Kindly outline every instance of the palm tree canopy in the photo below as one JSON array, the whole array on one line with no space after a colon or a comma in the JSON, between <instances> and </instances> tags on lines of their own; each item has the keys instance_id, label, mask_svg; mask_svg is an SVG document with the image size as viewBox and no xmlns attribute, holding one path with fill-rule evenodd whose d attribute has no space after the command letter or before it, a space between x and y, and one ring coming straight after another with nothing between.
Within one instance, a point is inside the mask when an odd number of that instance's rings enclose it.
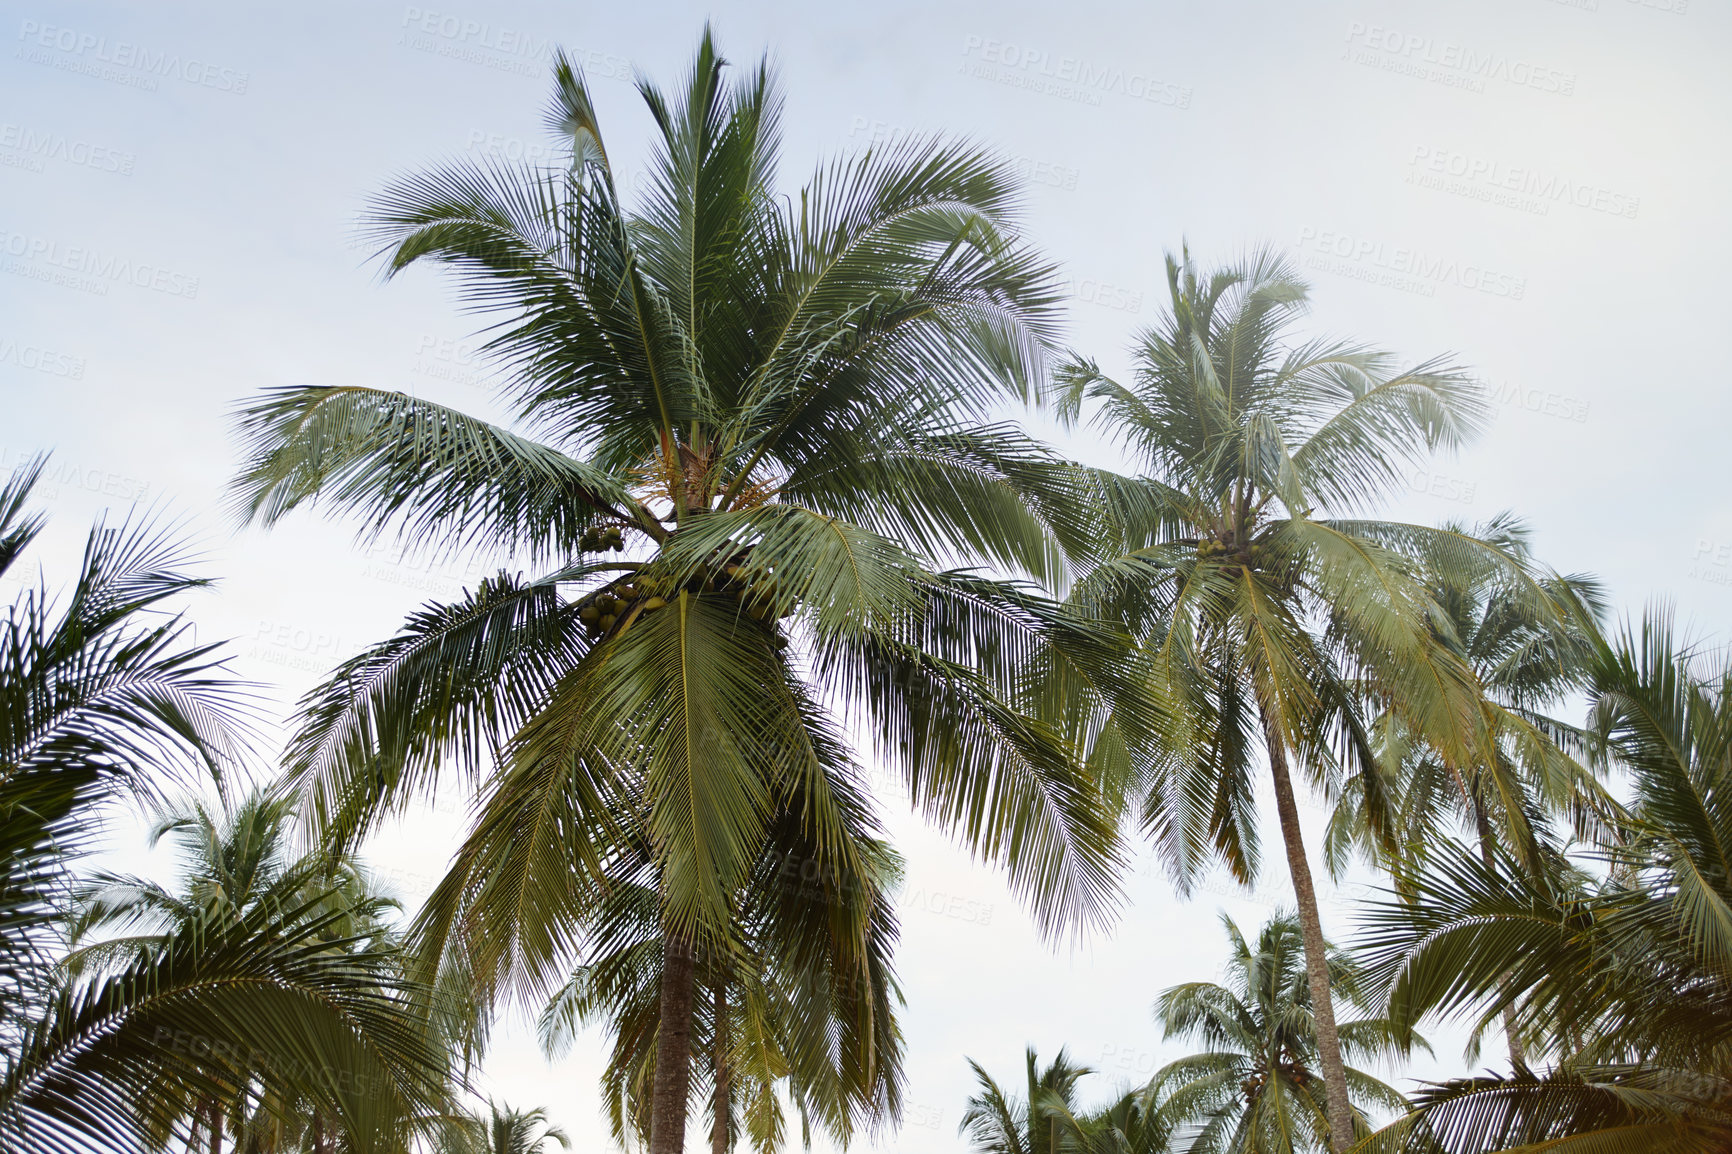
<instances>
[{"instance_id":1,"label":"palm tree canopy","mask_svg":"<svg viewBox=\"0 0 1732 1154\"><path fill-rule=\"evenodd\" d=\"M1442 527L1453 538L1472 537L1491 547L1485 555L1424 547L1417 553L1420 577L1449 623L1461 657L1479 680L1488 739L1484 757L1465 766L1448 761L1404 725L1398 711L1386 711L1371 723L1381 758L1381 788L1395 813L1381 832L1372 828L1362 804L1367 792L1361 780L1349 782L1331 817L1325 844L1330 871L1340 877L1355 848L1375 864L1426 853L1437 829L1459 819L1476 838L1494 838L1534 868L1558 847L1554 818L1565 817L1579 826L1599 818L1611 803L1595 777L1577 761L1585 747L1585 734L1549 713L1567 697L1585 688L1607 602L1599 581L1585 574L1562 575L1542 568L1533 559L1530 528L1511 513L1502 513L1477 526L1447 524Z\"/></svg>"},{"instance_id":2,"label":"palm tree canopy","mask_svg":"<svg viewBox=\"0 0 1732 1154\"><path fill-rule=\"evenodd\" d=\"M487 1114L463 1116L442 1128L434 1145L435 1154L545 1154L554 1144L563 1150L571 1149L571 1141L564 1131L548 1122L546 1110L538 1107L524 1112L491 1100L487 1104Z\"/></svg>"},{"instance_id":3,"label":"palm tree canopy","mask_svg":"<svg viewBox=\"0 0 1732 1154\"><path fill-rule=\"evenodd\" d=\"M1265 251L1209 274L1198 269L1187 254L1167 261L1171 307L1160 323L1141 334L1130 383L1109 379L1087 360L1073 360L1059 372L1059 413L1072 422L1084 417L1128 448L1145 472L1119 482L1110 508L1116 557L1091 565L1075 584L1071 601L1132 626L1148 652L1142 691L1159 703L1162 741L1126 741L1120 772L1143 774L1148 828L1182 886L1205 860L1218 854L1241 880L1251 877L1258 855L1250 778L1264 731L1301 756L1302 768L1333 790L1347 774L1369 781L1372 820L1386 817L1361 695L1370 687L1458 761L1470 760L1479 745L1476 678L1449 644L1452 627L1419 578L1419 553L1523 570L1494 545L1461 532L1364 518L1428 454L1462 445L1486 420L1485 398L1466 372L1441 358L1400 369L1391 355L1359 344L1295 336L1308 291L1286 259Z\"/></svg>"},{"instance_id":4,"label":"palm tree canopy","mask_svg":"<svg viewBox=\"0 0 1732 1154\"><path fill-rule=\"evenodd\" d=\"M496 318L488 348L507 374L503 395L524 431L498 427L404 394L356 388L296 388L265 394L241 412L251 460L236 486L243 512L268 523L314 498L429 549L488 548L556 566L536 581L501 575L455 605L428 607L400 635L347 664L310 699L289 763L319 824L344 840L430 786L450 763L480 783L503 761L492 796L519 789L593 817L641 789L671 917L690 934L724 933L726 898L747 879L778 797L814 775L851 772L823 703L860 713L925 810L1009 873L1049 926L1102 915L1110 888L1111 835L1056 735L1017 706L1027 664L1064 634L1060 621L1023 590L945 567L988 562L1051 578L1066 544L1082 548L1089 522L1070 470L1023 436L989 421L994 406L1035 387L1057 312L1053 272L1016 237L1013 171L974 145L921 140L824 165L796 196L774 194L780 96L763 65L731 84L708 33L678 95L641 85L656 126L648 188L635 210L622 203L583 76L561 57L549 123L570 143L570 167L549 171L464 163L396 183L374 204L371 219L392 273L427 259L452 267L470 303ZM593 824L563 825L557 848L514 827L517 875L596 874L604 851L573 832ZM811 816L822 853L840 861L849 851L817 793ZM1072 648L1101 644L1094 631L1070 626ZM782 650L791 636L805 644L799 667Z\"/></svg>"}]
</instances>

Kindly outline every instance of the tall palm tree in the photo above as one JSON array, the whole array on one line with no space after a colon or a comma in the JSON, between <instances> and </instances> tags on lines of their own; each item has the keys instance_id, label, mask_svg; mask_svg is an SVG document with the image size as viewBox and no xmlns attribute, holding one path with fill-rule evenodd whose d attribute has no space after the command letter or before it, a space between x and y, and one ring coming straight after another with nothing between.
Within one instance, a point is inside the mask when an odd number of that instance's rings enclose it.
<instances>
[{"instance_id":1,"label":"tall palm tree","mask_svg":"<svg viewBox=\"0 0 1732 1154\"><path fill-rule=\"evenodd\" d=\"M1265 923L1253 945L1224 914L1221 920L1231 943L1226 985L1203 982L1175 986L1163 992L1155 1009L1166 1038L1196 1039L1210 1048L1170 1063L1155 1074L1148 1087L1149 1110L1160 1121L1154 1128L1185 1142L1187 1154L1295 1154L1326 1149L1331 1129L1319 1070L1316 1027L1305 970L1302 935L1295 917L1279 914ZM1366 1016L1338 1024L1344 1053L1363 1058L1402 1056L1427 1043L1415 1033L1384 1018ZM1351 1066L1346 1073L1355 1102L1356 1130L1368 1130L1367 1109L1398 1113L1407 1110L1406 1098L1383 1082ZM1330 950L1331 986L1353 1004L1362 1003L1356 970L1345 955Z\"/></svg>"},{"instance_id":2,"label":"tall palm tree","mask_svg":"<svg viewBox=\"0 0 1732 1154\"><path fill-rule=\"evenodd\" d=\"M1361 944L1368 971L1396 1021L1479 1010L1482 1024L1507 1008L1555 1064L1549 1071L1460 1080L1423 1094L1416 1110L1367 1143L1367 1149L1487 1151L1545 1143L1545 1150L1647 1151L1719 1150L1732 1143L1732 851L1732 661L1689 653L1680 646L1665 614L1599 647L1591 672L1590 748L1629 772L1630 801L1580 861L1535 871L1501 849L1489 860L1459 844L1440 847L1404 884L1408 897L1371 906Z\"/></svg>"},{"instance_id":3,"label":"tall palm tree","mask_svg":"<svg viewBox=\"0 0 1732 1154\"><path fill-rule=\"evenodd\" d=\"M1045 1069L1040 1068L1036 1051L1031 1045L1025 1055L1026 1089L1020 1094L1007 1092L973 1059L968 1060L981 1090L969 1099L959 1127L980 1154L1059 1154L1067 1136L1075 1132L1075 1092L1077 1081L1093 1071L1073 1063L1063 1049Z\"/></svg>"},{"instance_id":4,"label":"tall palm tree","mask_svg":"<svg viewBox=\"0 0 1732 1154\"><path fill-rule=\"evenodd\" d=\"M289 800L254 790L221 816L197 801L162 810L149 835L152 846L166 836L176 841L180 850L179 886L172 890L149 879L103 872L79 885L68 939L73 951L61 963L75 973L110 967L166 949L177 939L194 939L247 923L251 915L279 918L289 910L313 928L304 943L315 950L319 945L356 971L377 966L382 989L398 982L397 941L382 919L397 903L373 891L365 872L351 861L318 853L297 857L290 846L292 809ZM220 1151L225 1125L237 1142L250 1135L265 1149L284 1149L292 1136L319 1151L341 1139L341 1119L268 1064L229 1086L226 1096L201 1095L182 1103L190 1147L201 1130L211 1152Z\"/></svg>"},{"instance_id":5,"label":"tall palm tree","mask_svg":"<svg viewBox=\"0 0 1732 1154\"><path fill-rule=\"evenodd\" d=\"M1088 523L1071 470L1008 428L986 423L1004 398L1030 395L1041 376L1058 300L1052 271L1016 237L1014 173L978 147L925 139L827 164L793 197L774 192L781 99L764 64L731 85L707 30L682 93L639 84L655 125L648 186L635 211L622 204L586 82L560 57L548 122L569 147L570 166L553 172L474 162L403 180L375 201L370 218L393 274L424 260L449 265L495 325L487 349L508 372L502 394L519 432L398 392L346 387L275 390L242 411L250 459L237 485L244 514L269 524L314 498L430 549L489 548L549 567L533 581L501 574L455 604L427 607L401 634L342 667L311 699L288 762L313 818L338 843L431 788L449 765L482 786L474 830L426 916L432 941L466 917L477 983L543 1001L576 965L581 920L609 853L642 829L654 861L663 950L650 1154L680 1151L689 1103L695 956L728 948L734 905L761 859L771 818L796 793L826 876L860 876L868 849L851 837L834 800L859 774L838 722L857 717L905 774L915 803L1008 875L1049 928L1101 913L1111 888L1114 828L1059 732L1027 713L1019 696L1031 661L1079 660L1111 640L1013 586L945 567L989 563L1053 579L1063 546L1085 547Z\"/></svg>"},{"instance_id":6,"label":"tall palm tree","mask_svg":"<svg viewBox=\"0 0 1732 1154\"><path fill-rule=\"evenodd\" d=\"M259 910L219 926L201 926L75 974L62 964L61 927L79 861L114 802L157 798L171 781L185 787L238 764L247 740L245 691L225 673L218 646L192 643L189 624L172 606L209 582L187 572L187 553L156 525L130 521L91 530L75 581L59 599L42 586L27 589L9 606L0 653L0 1042L0 1147L23 1154L60 1154L73 1149L137 1149L167 1136L187 1101L208 1100L236 1083L237 1068L267 1059L284 1080L352 1126L355 1150L388 1150L403 1134L407 1119L443 1101L445 1063L403 1027L401 1001L349 963L331 964L327 944L311 941L322 925L298 908ZM44 524L25 507L42 465L37 460L0 485L0 575L15 570Z\"/></svg>"},{"instance_id":7,"label":"tall palm tree","mask_svg":"<svg viewBox=\"0 0 1732 1154\"><path fill-rule=\"evenodd\" d=\"M1108 760L1142 759L1145 822L1181 885L1205 858L1218 854L1242 882L1254 876L1257 858L1253 776L1260 751L1267 764L1303 936L1334 1147L1352 1141L1352 1113L1337 1033L1313 879L1302 836L1290 764L1328 791L1355 775L1374 788L1366 803L1374 822L1386 818L1366 712L1384 703L1453 764L1469 764L1484 744L1476 680L1450 640L1450 624L1416 576L1418 548L1497 559L1495 547L1448 530L1362 518L1365 512L1399 487L1403 469L1433 450L1461 444L1485 418L1486 402L1465 373L1439 359L1401 370L1389 355L1350 342L1291 340L1308 292L1284 258L1262 252L1219 272L1201 273L1187 254L1167 261L1171 308L1135 347L1135 378L1122 385L1080 359L1061 371L1061 416L1076 422L1091 401L1097 426L1132 450L1145 473L1112 489L1119 555L1095 565L1076 582L1071 599L1094 613L1128 623L1144 643L1144 689L1167 719L1167 734L1158 749L1123 739L1105 743Z\"/></svg>"}]
</instances>

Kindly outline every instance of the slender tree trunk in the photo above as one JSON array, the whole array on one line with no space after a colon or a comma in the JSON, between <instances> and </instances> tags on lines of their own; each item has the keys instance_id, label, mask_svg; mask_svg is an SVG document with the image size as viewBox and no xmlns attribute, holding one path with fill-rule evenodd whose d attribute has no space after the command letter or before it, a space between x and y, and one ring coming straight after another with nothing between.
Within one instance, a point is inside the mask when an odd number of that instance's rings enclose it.
<instances>
[{"instance_id":1,"label":"slender tree trunk","mask_svg":"<svg viewBox=\"0 0 1732 1154\"><path fill-rule=\"evenodd\" d=\"M220 1103L214 1101L208 1106L209 1130L208 1154L222 1154L222 1113Z\"/></svg>"},{"instance_id":2,"label":"slender tree trunk","mask_svg":"<svg viewBox=\"0 0 1732 1154\"><path fill-rule=\"evenodd\" d=\"M724 980L718 979L714 992L714 1089L712 1103L713 1120L711 1134L711 1154L727 1154L730 1148L729 1133L731 1122L731 1071L728 1064L727 1002Z\"/></svg>"},{"instance_id":3,"label":"slender tree trunk","mask_svg":"<svg viewBox=\"0 0 1732 1154\"><path fill-rule=\"evenodd\" d=\"M1326 947L1322 933L1315 889L1306 854L1283 741L1266 713L1262 718L1282 834L1294 890L1306 957L1307 976L1316 1028L1319 1057L1324 1077L1331 1148L1337 1152L1346 1150L1354 1140L1352 1114L1328 974Z\"/></svg>"},{"instance_id":4,"label":"slender tree trunk","mask_svg":"<svg viewBox=\"0 0 1732 1154\"><path fill-rule=\"evenodd\" d=\"M1493 834L1489 819L1477 794L1470 794L1469 801L1474 816L1482 860L1488 867L1494 865ZM1514 1070L1527 1065L1525 1049L1517 1030L1513 1005L1504 1007L1501 1015L1509 1056ZM1510 976L1506 975L1499 983L1507 988Z\"/></svg>"},{"instance_id":5,"label":"slender tree trunk","mask_svg":"<svg viewBox=\"0 0 1732 1154\"><path fill-rule=\"evenodd\" d=\"M691 1025L694 1001L694 959L692 947L672 931L664 930L664 960L660 991L660 1016L651 1106L649 1154L683 1154L689 1101L691 1054Z\"/></svg>"}]
</instances>

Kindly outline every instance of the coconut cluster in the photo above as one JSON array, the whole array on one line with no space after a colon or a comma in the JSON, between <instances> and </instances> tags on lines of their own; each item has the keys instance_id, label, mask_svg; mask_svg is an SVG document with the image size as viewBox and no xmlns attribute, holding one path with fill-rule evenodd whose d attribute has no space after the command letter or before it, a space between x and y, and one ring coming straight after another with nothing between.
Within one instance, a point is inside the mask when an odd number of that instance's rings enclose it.
<instances>
[{"instance_id":1,"label":"coconut cluster","mask_svg":"<svg viewBox=\"0 0 1732 1154\"><path fill-rule=\"evenodd\" d=\"M582 534L579 541L579 549L584 552L597 552L606 550L624 551L623 530L619 525L593 526Z\"/></svg>"},{"instance_id":2,"label":"coconut cluster","mask_svg":"<svg viewBox=\"0 0 1732 1154\"><path fill-rule=\"evenodd\" d=\"M579 617L593 635L605 634L628 617L661 610L681 591L713 597L719 594L735 601L746 615L757 621L772 625L778 616L781 591L773 577L767 574L749 575L736 558L723 565L701 568L681 583L668 576L639 576L610 585L592 595L579 609ZM786 647L787 641L778 632L775 637L778 648Z\"/></svg>"}]
</instances>

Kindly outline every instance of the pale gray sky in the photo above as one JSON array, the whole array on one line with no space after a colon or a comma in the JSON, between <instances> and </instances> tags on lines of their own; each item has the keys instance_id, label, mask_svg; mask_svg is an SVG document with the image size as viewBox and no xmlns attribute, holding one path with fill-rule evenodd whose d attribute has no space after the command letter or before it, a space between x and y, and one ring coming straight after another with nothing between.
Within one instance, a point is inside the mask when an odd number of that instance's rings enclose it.
<instances>
[{"instance_id":1,"label":"pale gray sky","mask_svg":"<svg viewBox=\"0 0 1732 1154\"><path fill-rule=\"evenodd\" d=\"M1265 241L1290 248L1312 272L1317 330L1363 337L1417 358L1452 350L1484 375L1498 404L1494 428L1466 453L1417 473L1393 513L1416 520L1471 519L1513 506L1537 525L1542 556L1558 568L1599 572L1626 608L1667 597L1704 633L1732 625L1732 511L1725 498L1731 409L1715 338L1724 326L1732 24L1725 0L1514 0L900 5L442 3L140 4L16 0L0 25L0 466L52 448L50 556L65 564L92 514L140 498L163 501L192 524L223 587L194 607L201 636L237 638L237 668L286 704L336 660L390 631L423 598L450 594L466 575L358 552L347 529L304 515L271 533L234 532L219 504L236 459L225 412L263 385L342 382L407 389L484 413L494 413L448 286L420 271L384 287L353 236L360 203L393 175L466 151L541 158L547 46L563 43L594 79L613 156L634 169L649 123L628 82L634 65L671 81L708 15L735 61L771 51L788 92L784 178L793 185L824 156L915 130L971 134L1015 157L1030 179L1028 229L1073 276L1070 341L1116 369L1132 332L1157 314L1161 252L1185 239L1207 261ZM886 797L910 866L900 963L908 1000L909 1124L878 1147L918 1154L955 1148L970 1055L1015 1078L1025 1042L1100 1066L1096 1095L1174 1056L1149 1023L1148 1005L1166 984L1215 976L1223 950L1217 908L1255 925L1280 873L1253 898L1209 891L1182 905L1154 872L1137 874L1119 931L1070 950L1044 947L1000 884ZM517 1105L545 1104L584 1149L599 1141L599 1036L550 1067L524 1029L509 1029L485 1069L489 1087ZM373 858L411 900L429 887L459 830L456 802L380 839ZM1419 1074L1460 1069L1453 1042ZM1076 437L1070 451L1111 462L1109 449ZM1350 895L1336 895L1327 916L1345 931ZM137 841L118 835L117 858L142 863Z\"/></svg>"}]
</instances>

